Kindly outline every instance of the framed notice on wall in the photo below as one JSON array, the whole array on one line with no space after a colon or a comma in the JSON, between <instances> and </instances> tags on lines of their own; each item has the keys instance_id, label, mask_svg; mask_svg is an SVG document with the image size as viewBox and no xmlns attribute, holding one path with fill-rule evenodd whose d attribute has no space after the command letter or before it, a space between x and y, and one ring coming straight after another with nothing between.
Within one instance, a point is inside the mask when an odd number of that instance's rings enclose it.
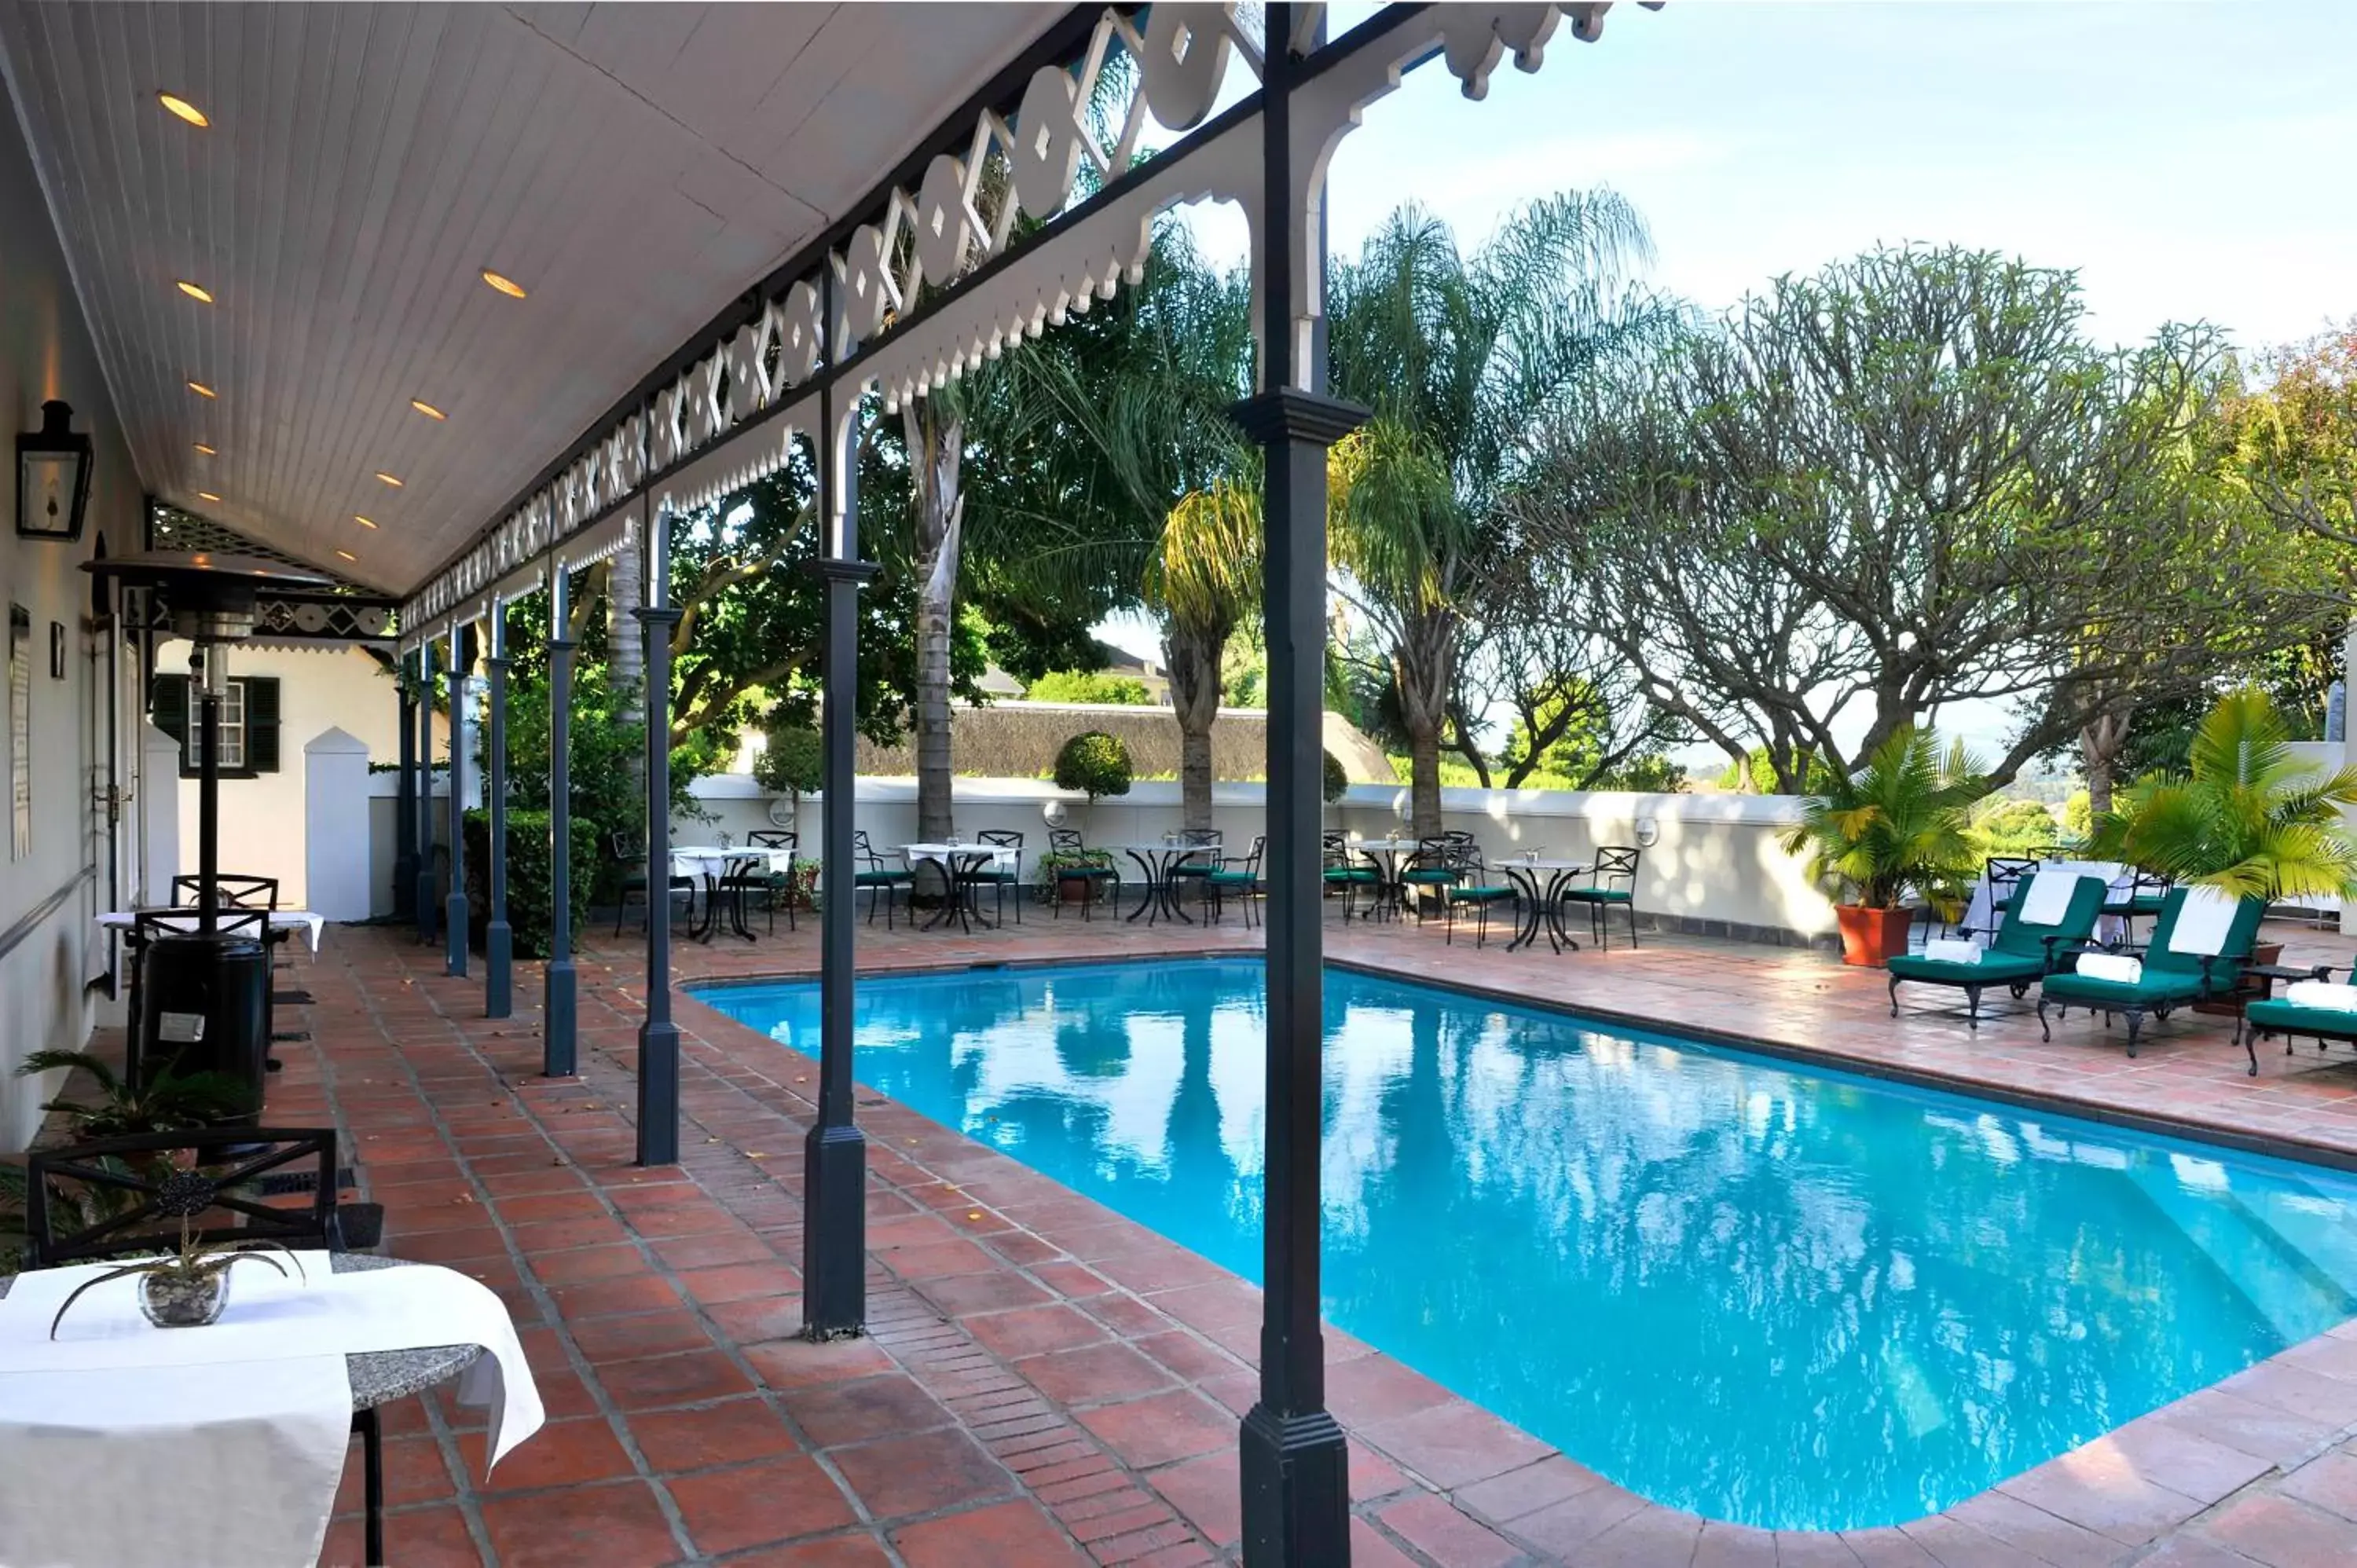
<instances>
[{"instance_id":1,"label":"framed notice on wall","mask_svg":"<svg viewBox=\"0 0 2357 1568\"><path fill-rule=\"evenodd\" d=\"M22 860L30 854L32 826L30 747L30 712L33 660L31 616L26 608L12 604L9 608L7 686L10 784L12 809L12 860Z\"/></svg>"}]
</instances>

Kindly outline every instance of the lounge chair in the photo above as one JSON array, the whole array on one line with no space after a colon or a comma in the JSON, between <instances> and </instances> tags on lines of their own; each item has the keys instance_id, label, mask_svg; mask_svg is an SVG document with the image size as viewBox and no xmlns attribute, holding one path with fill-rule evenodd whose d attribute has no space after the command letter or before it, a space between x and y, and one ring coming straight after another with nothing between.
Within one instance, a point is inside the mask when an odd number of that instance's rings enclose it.
<instances>
[{"instance_id":1,"label":"lounge chair","mask_svg":"<svg viewBox=\"0 0 2357 1568\"><path fill-rule=\"evenodd\" d=\"M2089 941L2108 890L2100 879L2073 872L2048 871L2023 875L2015 883L1990 945L1971 961L1962 956L1968 942L1955 943L1953 956L1898 955L1886 961L1892 1015L1899 1015L1898 993L1901 982L1961 988L1967 999L1967 1026L1975 1030L1983 991L2003 985L2018 1000L2031 985L2053 972L2059 953ZM2041 921L2030 918L2032 913L2049 917Z\"/></svg>"},{"instance_id":2,"label":"lounge chair","mask_svg":"<svg viewBox=\"0 0 2357 1568\"><path fill-rule=\"evenodd\" d=\"M2279 996L2247 1004L2239 1030L2251 1055L2251 1073L2256 1074L2254 1038L2271 1038L2278 1033L2286 1037L2286 1055L2292 1054L2294 1038L2304 1036L2315 1038L2320 1050L2330 1039L2357 1044L2357 985L2330 983L2330 966L2316 966L2313 980L2294 983Z\"/></svg>"},{"instance_id":3,"label":"lounge chair","mask_svg":"<svg viewBox=\"0 0 2357 1568\"><path fill-rule=\"evenodd\" d=\"M2052 973L2041 982L2038 1011L2043 1038L2051 1039L2046 1011L2050 1002L2064 1015L2072 1003L2105 1015L2121 1014L2127 1023L2127 1053L2134 1058L2144 1015L2164 1020L2176 1007L2233 990L2250 954L2266 906L2255 897L2233 900L2207 887L2178 887L2166 896L2152 939L2133 968L2115 976L2074 970ZM2124 954L2101 954L2105 968ZM2083 963L2091 954L2083 951L2077 961Z\"/></svg>"}]
</instances>

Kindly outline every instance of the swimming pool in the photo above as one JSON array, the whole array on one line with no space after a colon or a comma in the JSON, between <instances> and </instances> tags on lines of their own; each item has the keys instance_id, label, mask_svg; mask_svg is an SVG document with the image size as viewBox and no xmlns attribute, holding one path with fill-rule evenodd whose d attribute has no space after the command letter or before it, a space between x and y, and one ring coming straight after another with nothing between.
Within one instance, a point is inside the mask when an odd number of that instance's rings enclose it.
<instances>
[{"instance_id":1,"label":"swimming pool","mask_svg":"<svg viewBox=\"0 0 2357 1568\"><path fill-rule=\"evenodd\" d=\"M1937 1510L2357 1314L2357 1182L2330 1172L1773 1060L1351 972L1328 973L1324 1089L1325 1309L1330 1321L1648 1498L1713 1518L1783 1530L1896 1524ZM1257 960L1189 960L862 980L856 1039L860 1080L1251 1279L1259 1273L1264 972ZM701 1000L799 1050L817 1054L818 991L800 983L703 989Z\"/></svg>"}]
</instances>

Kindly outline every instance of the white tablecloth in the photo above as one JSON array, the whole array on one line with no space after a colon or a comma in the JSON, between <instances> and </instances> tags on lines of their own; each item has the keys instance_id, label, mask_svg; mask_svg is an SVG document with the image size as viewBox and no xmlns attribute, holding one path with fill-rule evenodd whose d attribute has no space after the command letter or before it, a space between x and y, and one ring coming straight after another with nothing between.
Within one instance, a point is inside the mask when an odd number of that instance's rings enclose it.
<instances>
[{"instance_id":1,"label":"white tablecloth","mask_svg":"<svg viewBox=\"0 0 2357 1568\"><path fill-rule=\"evenodd\" d=\"M732 863L762 862L774 873L790 872L797 857L795 850L790 848L705 846L688 846L671 851L673 875L720 875L726 874Z\"/></svg>"},{"instance_id":2,"label":"white tablecloth","mask_svg":"<svg viewBox=\"0 0 2357 1568\"><path fill-rule=\"evenodd\" d=\"M336 1274L326 1253L304 1252L302 1275L284 1280L262 1264L237 1265L224 1317L206 1328L156 1330L140 1315L133 1279L91 1290L48 1339L50 1321L70 1291L111 1265L83 1265L25 1273L0 1304L0 1568L307 1567L317 1560L350 1442L350 1396L346 1354L474 1343L489 1351L460 1377L459 1400L490 1407L491 1465L542 1424L542 1405L504 1305L479 1281L433 1265Z\"/></svg>"},{"instance_id":3,"label":"white tablecloth","mask_svg":"<svg viewBox=\"0 0 2357 1568\"><path fill-rule=\"evenodd\" d=\"M319 950L325 922L325 918L307 910L279 910L270 912L267 922L273 930L303 929L308 947L315 953ZM97 916L97 923L102 930L123 931L131 929L136 925L137 914L132 911L111 911ZM193 916L170 918L167 923L179 929L192 931L198 928L198 918Z\"/></svg>"}]
</instances>

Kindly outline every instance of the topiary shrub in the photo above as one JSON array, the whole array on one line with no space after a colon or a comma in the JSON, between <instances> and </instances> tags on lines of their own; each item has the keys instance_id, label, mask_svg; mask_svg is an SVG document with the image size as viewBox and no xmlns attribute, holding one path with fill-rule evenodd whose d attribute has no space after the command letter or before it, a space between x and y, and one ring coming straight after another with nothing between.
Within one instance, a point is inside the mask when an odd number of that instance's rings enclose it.
<instances>
[{"instance_id":1,"label":"topiary shrub","mask_svg":"<svg viewBox=\"0 0 2357 1568\"><path fill-rule=\"evenodd\" d=\"M511 809L508 813L507 908L513 954L520 959L550 957L551 935L549 917L551 892L550 812ZM465 813L466 869L472 943L479 948L489 921L489 813L479 808ZM600 834L597 824L577 817L571 820L570 884L573 930L576 950L588 920L594 876L598 868Z\"/></svg>"},{"instance_id":2,"label":"topiary shrub","mask_svg":"<svg viewBox=\"0 0 2357 1568\"><path fill-rule=\"evenodd\" d=\"M823 784L823 748L821 735L805 725L782 724L765 731L765 744L753 761L753 778L767 790L790 796L798 813L800 796L819 791Z\"/></svg>"},{"instance_id":3,"label":"topiary shrub","mask_svg":"<svg viewBox=\"0 0 2357 1568\"><path fill-rule=\"evenodd\" d=\"M1092 803L1099 797L1126 795L1133 780L1133 763L1125 743L1115 736L1097 730L1073 735L1058 752L1052 779L1058 788L1085 793Z\"/></svg>"},{"instance_id":4,"label":"topiary shrub","mask_svg":"<svg viewBox=\"0 0 2357 1568\"><path fill-rule=\"evenodd\" d=\"M1322 793L1324 801L1329 804L1339 802L1349 788L1349 779L1343 764L1329 749L1322 752Z\"/></svg>"}]
</instances>

